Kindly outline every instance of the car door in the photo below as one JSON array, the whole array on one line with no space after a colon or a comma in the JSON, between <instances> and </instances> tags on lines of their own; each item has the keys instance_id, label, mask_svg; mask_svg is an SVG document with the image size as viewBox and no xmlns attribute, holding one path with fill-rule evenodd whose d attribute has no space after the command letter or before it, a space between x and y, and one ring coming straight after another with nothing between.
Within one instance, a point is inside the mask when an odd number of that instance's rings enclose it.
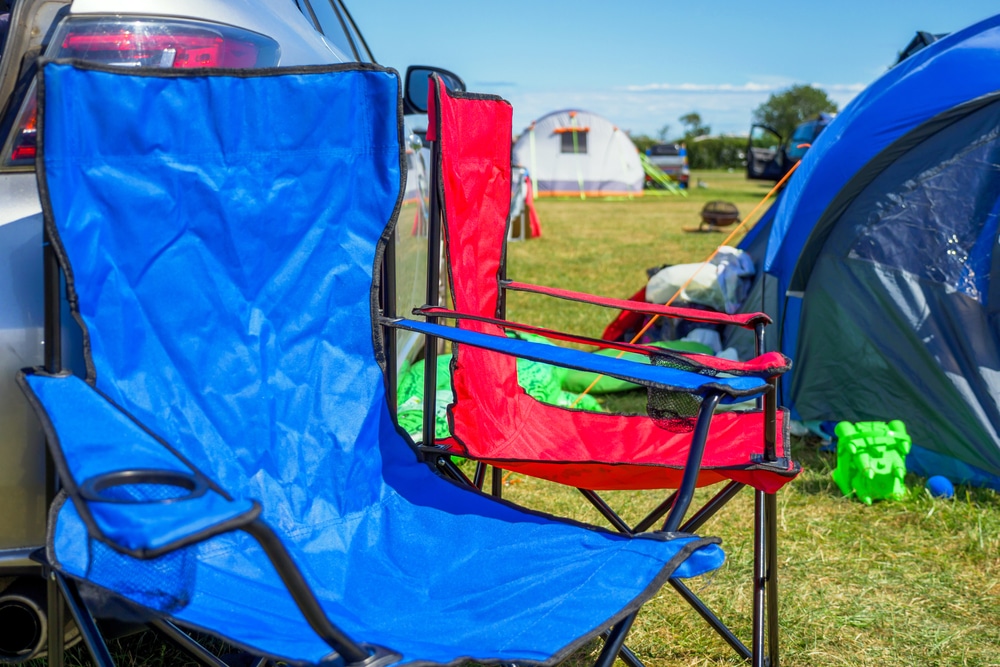
<instances>
[{"instance_id":1,"label":"car door","mask_svg":"<svg viewBox=\"0 0 1000 667\"><path fill-rule=\"evenodd\" d=\"M746 154L747 166L747 178L753 180L779 180L787 170L786 164L787 160L782 136L774 130L766 126L756 124L751 127Z\"/></svg>"}]
</instances>

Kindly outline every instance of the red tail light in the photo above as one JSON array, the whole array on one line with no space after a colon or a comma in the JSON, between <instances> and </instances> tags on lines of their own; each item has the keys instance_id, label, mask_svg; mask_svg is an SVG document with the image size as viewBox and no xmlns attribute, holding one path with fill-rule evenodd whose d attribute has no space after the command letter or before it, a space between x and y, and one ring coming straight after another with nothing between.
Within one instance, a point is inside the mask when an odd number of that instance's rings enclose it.
<instances>
[{"instance_id":1,"label":"red tail light","mask_svg":"<svg viewBox=\"0 0 1000 667\"><path fill-rule=\"evenodd\" d=\"M226 26L181 20L103 18L73 18L65 21L59 28L47 51L47 55L129 67L194 68L202 67L223 68L253 68L274 66L278 63L279 47L273 40L258 34ZM36 155L36 104L33 86L18 116L13 144L6 165L32 165Z\"/></svg>"},{"instance_id":2,"label":"red tail light","mask_svg":"<svg viewBox=\"0 0 1000 667\"><path fill-rule=\"evenodd\" d=\"M17 128L10 158L8 164L33 164L36 155L37 141L37 103L33 88L27 100L18 117Z\"/></svg>"},{"instance_id":3,"label":"red tail light","mask_svg":"<svg viewBox=\"0 0 1000 667\"><path fill-rule=\"evenodd\" d=\"M200 67L251 68L257 65L261 49L257 44L247 40L227 39L220 34L207 31L166 31L162 33L136 32L129 25L112 31L94 30L79 33L73 32L66 35L60 47L59 56L79 58L112 64L139 66L185 68Z\"/></svg>"}]
</instances>

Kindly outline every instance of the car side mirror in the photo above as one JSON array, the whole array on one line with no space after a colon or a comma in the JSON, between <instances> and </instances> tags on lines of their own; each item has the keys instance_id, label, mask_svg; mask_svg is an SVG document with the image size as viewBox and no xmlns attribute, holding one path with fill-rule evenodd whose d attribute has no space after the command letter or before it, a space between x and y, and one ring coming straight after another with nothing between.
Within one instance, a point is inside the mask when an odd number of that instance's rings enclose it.
<instances>
[{"instance_id":1,"label":"car side mirror","mask_svg":"<svg viewBox=\"0 0 1000 667\"><path fill-rule=\"evenodd\" d=\"M427 104L429 84L429 75L438 74L443 81L446 89L450 91L464 92L467 90L464 82L459 76L447 70L435 67L414 65L407 68L405 79L405 84L403 100L404 114L422 114L427 112Z\"/></svg>"}]
</instances>

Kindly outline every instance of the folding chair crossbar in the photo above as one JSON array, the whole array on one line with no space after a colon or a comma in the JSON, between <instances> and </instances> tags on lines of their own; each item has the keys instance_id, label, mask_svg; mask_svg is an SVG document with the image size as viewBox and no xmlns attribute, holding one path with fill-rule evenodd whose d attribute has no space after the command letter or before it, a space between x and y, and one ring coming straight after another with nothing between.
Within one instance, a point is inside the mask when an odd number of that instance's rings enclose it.
<instances>
[{"instance_id":1,"label":"folding chair crossbar","mask_svg":"<svg viewBox=\"0 0 1000 667\"><path fill-rule=\"evenodd\" d=\"M717 312L683 308L590 295L569 290L535 285L505 279L500 285L505 289L535 293L568 300L651 315L656 315L702 323L732 325L753 330L758 325L771 324L771 318L764 313L735 314L731 315Z\"/></svg>"},{"instance_id":2,"label":"folding chair crossbar","mask_svg":"<svg viewBox=\"0 0 1000 667\"><path fill-rule=\"evenodd\" d=\"M669 358L692 369L700 371L724 373L736 376L746 376L770 378L789 370L790 364L788 358L779 353L769 353L746 362L735 362L704 354L680 352L654 346L596 339L534 326L499 318L491 318L435 307L414 308L414 314L436 319L445 318L461 321L473 321L491 324L506 330L525 332L564 342L579 343L605 349L610 349Z\"/></svg>"},{"instance_id":3,"label":"folding chair crossbar","mask_svg":"<svg viewBox=\"0 0 1000 667\"><path fill-rule=\"evenodd\" d=\"M776 495L755 491L754 581L753 596L755 610L753 635L756 641L760 633L767 631L767 646L778 647L777 606ZM721 637L745 660L753 661L755 655L763 655L761 642L755 652L748 648L689 587L680 581L671 580L670 584ZM578 489L617 531L627 534L639 534L650 527L672 508L678 495L676 491L632 528L597 493L584 489ZM687 521L680 528L680 532L696 532L747 485L737 482L730 482L706 503ZM777 651L772 648L767 664L777 664Z\"/></svg>"},{"instance_id":4,"label":"folding chair crossbar","mask_svg":"<svg viewBox=\"0 0 1000 667\"><path fill-rule=\"evenodd\" d=\"M217 657L171 622L161 619L154 619L149 623L153 628L164 636L176 646L190 655L207 667L227 667L226 663Z\"/></svg>"}]
</instances>

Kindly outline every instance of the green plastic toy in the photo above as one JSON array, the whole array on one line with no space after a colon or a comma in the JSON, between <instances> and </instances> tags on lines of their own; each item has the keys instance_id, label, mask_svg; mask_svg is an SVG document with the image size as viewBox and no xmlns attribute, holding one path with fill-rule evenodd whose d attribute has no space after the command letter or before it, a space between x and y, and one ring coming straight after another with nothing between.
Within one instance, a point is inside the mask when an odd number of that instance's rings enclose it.
<instances>
[{"instance_id":1,"label":"green plastic toy","mask_svg":"<svg viewBox=\"0 0 1000 667\"><path fill-rule=\"evenodd\" d=\"M911 439L906 432L905 426L899 419L887 423L881 422L839 422L835 429L837 440L837 466L831 475L845 496L855 495L867 505L871 505L873 500L902 499L906 494L904 479L906 473L905 458L911 448Z\"/></svg>"},{"instance_id":2,"label":"green plastic toy","mask_svg":"<svg viewBox=\"0 0 1000 667\"><path fill-rule=\"evenodd\" d=\"M555 366L518 358L517 363L518 382L525 392L537 400L559 406L604 413L605 409L593 396L585 395L581 399L578 393L563 390L562 383L566 370ZM397 423L416 440L421 440L423 424L424 362L420 360L401 372L398 382L397 397ZM454 400L451 383L451 353L437 356L435 415L435 438L447 438L450 434L447 416L447 408ZM519 333L517 337L542 343L553 344L549 340L533 334Z\"/></svg>"}]
</instances>

